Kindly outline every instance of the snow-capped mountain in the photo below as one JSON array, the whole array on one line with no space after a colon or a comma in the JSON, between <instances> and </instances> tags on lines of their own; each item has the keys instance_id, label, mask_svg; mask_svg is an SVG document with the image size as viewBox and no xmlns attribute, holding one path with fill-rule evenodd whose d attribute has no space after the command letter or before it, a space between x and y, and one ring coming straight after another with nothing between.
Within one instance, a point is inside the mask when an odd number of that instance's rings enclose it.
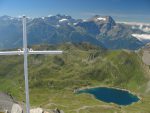
<instances>
[{"instance_id":1,"label":"snow-capped mountain","mask_svg":"<svg viewBox=\"0 0 150 113\"><path fill-rule=\"evenodd\" d=\"M113 49L137 49L144 45L147 42L143 42L143 41L138 34L145 34L144 30L137 28L133 28L133 26L120 23L116 23L111 16L101 16L97 15L89 19L75 19L70 16L66 15L62 15L58 14L59 15L49 15L44 17L32 18L28 18L27 22L28 32L28 38L29 44L38 44L43 43L56 44L68 42L76 43L87 42L96 45L101 46L105 46L106 48ZM1 16L0 19L0 48L8 48L17 47L22 45L22 19L19 17ZM149 29L148 28L144 26L144 27L141 28ZM146 35L142 36L143 37Z\"/></svg>"},{"instance_id":2,"label":"snow-capped mountain","mask_svg":"<svg viewBox=\"0 0 150 113\"><path fill-rule=\"evenodd\" d=\"M69 25L67 24L71 25L77 21L70 16L66 15L61 15L59 14L55 16L51 15L49 15L46 17L41 18L43 19L43 21L47 23L58 27L60 25Z\"/></svg>"},{"instance_id":3,"label":"snow-capped mountain","mask_svg":"<svg viewBox=\"0 0 150 113\"><path fill-rule=\"evenodd\" d=\"M141 41L141 42L146 43L150 42L150 24L146 23L131 22L117 22L119 23L123 23L123 24L131 26L132 29L135 30L140 30L144 32L142 33L133 33L132 36L136 38Z\"/></svg>"}]
</instances>

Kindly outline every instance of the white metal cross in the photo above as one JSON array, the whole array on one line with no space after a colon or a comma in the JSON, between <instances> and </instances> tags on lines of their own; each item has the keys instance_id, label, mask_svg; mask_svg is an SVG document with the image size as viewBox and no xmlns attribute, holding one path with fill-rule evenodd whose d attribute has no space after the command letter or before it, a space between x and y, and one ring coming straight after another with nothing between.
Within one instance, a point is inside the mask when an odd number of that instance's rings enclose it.
<instances>
[{"instance_id":1,"label":"white metal cross","mask_svg":"<svg viewBox=\"0 0 150 113\"><path fill-rule=\"evenodd\" d=\"M30 107L29 96L29 92L28 77L28 58L27 60L28 54L61 54L64 52L62 51L37 51L29 50L27 47L27 37L26 22L26 16L23 16L23 50L15 51L10 51L0 52L0 55L24 55L24 72L25 82L25 86L26 102L26 112L29 113L30 113Z\"/></svg>"}]
</instances>

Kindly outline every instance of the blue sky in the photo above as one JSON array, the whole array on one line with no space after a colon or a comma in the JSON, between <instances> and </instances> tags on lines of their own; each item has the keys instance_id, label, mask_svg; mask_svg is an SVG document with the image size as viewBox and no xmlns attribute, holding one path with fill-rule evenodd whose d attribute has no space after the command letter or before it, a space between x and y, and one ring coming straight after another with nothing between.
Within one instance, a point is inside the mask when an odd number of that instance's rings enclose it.
<instances>
[{"instance_id":1,"label":"blue sky","mask_svg":"<svg viewBox=\"0 0 150 113\"><path fill-rule=\"evenodd\" d=\"M32 17L46 16L52 14L50 15L63 14L70 15L75 18L88 18L92 16L97 14L100 15L109 15L116 19L118 21L124 21L149 22L150 24L150 0L0 0L0 15L4 15L17 16L25 14L26 15Z\"/></svg>"}]
</instances>

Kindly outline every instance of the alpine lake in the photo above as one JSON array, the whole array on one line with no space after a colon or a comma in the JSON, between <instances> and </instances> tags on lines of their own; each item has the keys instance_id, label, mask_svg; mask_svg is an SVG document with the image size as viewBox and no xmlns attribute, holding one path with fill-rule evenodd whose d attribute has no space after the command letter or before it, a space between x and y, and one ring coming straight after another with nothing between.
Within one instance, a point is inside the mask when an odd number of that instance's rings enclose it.
<instances>
[{"instance_id":1,"label":"alpine lake","mask_svg":"<svg viewBox=\"0 0 150 113\"><path fill-rule=\"evenodd\" d=\"M115 88L101 87L96 87L98 88L93 88L83 89L76 92L79 94L85 93L93 95L95 98L101 101L109 103L115 103L115 104L124 106L129 105L133 103L137 102L141 99L137 98L139 97L133 94L128 91Z\"/></svg>"}]
</instances>

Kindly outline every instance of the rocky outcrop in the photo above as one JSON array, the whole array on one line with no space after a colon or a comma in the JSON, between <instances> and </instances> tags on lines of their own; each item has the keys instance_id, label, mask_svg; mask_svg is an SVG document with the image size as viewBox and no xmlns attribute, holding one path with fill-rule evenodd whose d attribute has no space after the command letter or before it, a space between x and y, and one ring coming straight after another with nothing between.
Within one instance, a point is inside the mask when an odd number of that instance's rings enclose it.
<instances>
[{"instance_id":1,"label":"rocky outcrop","mask_svg":"<svg viewBox=\"0 0 150 113\"><path fill-rule=\"evenodd\" d=\"M51 112L54 113L65 113L63 111L58 109L57 107L56 109Z\"/></svg>"},{"instance_id":2,"label":"rocky outcrop","mask_svg":"<svg viewBox=\"0 0 150 113\"><path fill-rule=\"evenodd\" d=\"M9 113L23 113L23 108L22 110L23 106L21 106L15 102L13 98L10 94L2 92L0 92L0 112Z\"/></svg>"},{"instance_id":3,"label":"rocky outcrop","mask_svg":"<svg viewBox=\"0 0 150 113\"><path fill-rule=\"evenodd\" d=\"M142 58L143 62L147 65L150 65L150 43L149 43L143 47L142 50L142 55L143 53Z\"/></svg>"},{"instance_id":4,"label":"rocky outcrop","mask_svg":"<svg viewBox=\"0 0 150 113\"><path fill-rule=\"evenodd\" d=\"M13 105L14 103L14 102L11 96L6 93L0 92L0 111L2 112L6 112L6 111L10 113Z\"/></svg>"},{"instance_id":5,"label":"rocky outcrop","mask_svg":"<svg viewBox=\"0 0 150 113\"><path fill-rule=\"evenodd\" d=\"M50 110L46 109L48 110L44 110L41 108L33 108L35 109L31 109L30 112L31 113L65 113L61 110L60 110L57 108L53 110Z\"/></svg>"},{"instance_id":6,"label":"rocky outcrop","mask_svg":"<svg viewBox=\"0 0 150 113\"><path fill-rule=\"evenodd\" d=\"M15 104L13 104L12 108L11 113L23 113L23 109L19 106L21 105Z\"/></svg>"},{"instance_id":7,"label":"rocky outcrop","mask_svg":"<svg viewBox=\"0 0 150 113\"><path fill-rule=\"evenodd\" d=\"M150 52L148 51L144 51L143 54L142 58L143 62L147 65L150 65Z\"/></svg>"},{"instance_id":8,"label":"rocky outcrop","mask_svg":"<svg viewBox=\"0 0 150 113\"><path fill-rule=\"evenodd\" d=\"M25 107L24 109L25 106L24 103L19 103L21 104L16 103L13 99L12 96L6 93L0 92L0 112L5 113L26 113L25 111ZM64 113L61 109L60 111L57 107L55 110L44 110L41 108L33 108L35 109L30 109L30 113Z\"/></svg>"},{"instance_id":9,"label":"rocky outcrop","mask_svg":"<svg viewBox=\"0 0 150 113\"><path fill-rule=\"evenodd\" d=\"M31 108L30 113L44 113L44 110L41 108L34 108L36 109L32 109Z\"/></svg>"}]
</instances>

